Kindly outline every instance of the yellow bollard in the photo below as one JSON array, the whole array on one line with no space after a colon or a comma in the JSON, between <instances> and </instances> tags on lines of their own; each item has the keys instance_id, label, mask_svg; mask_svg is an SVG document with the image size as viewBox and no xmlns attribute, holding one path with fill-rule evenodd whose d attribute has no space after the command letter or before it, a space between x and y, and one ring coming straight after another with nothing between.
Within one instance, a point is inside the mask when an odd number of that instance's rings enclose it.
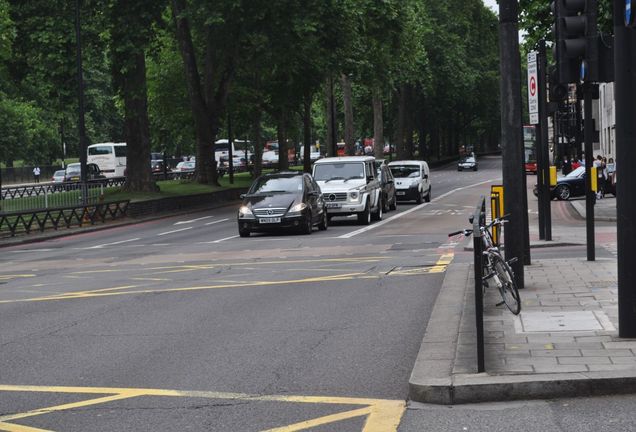
<instances>
[{"instance_id":1,"label":"yellow bollard","mask_svg":"<svg viewBox=\"0 0 636 432\"><path fill-rule=\"evenodd\" d=\"M551 166L549 167L550 171L550 186L556 186L557 184L557 171L556 166Z\"/></svg>"},{"instance_id":2,"label":"yellow bollard","mask_svg":"<svg viewBox=\"0 0 636 432\"><path fill-rule=\"evenodd\" d=\"M591 167L590 173L591 179L591 187L592 191L596 192L598 191L597 172L597 168L595 167Z\"/></svg>"}]
</instances>

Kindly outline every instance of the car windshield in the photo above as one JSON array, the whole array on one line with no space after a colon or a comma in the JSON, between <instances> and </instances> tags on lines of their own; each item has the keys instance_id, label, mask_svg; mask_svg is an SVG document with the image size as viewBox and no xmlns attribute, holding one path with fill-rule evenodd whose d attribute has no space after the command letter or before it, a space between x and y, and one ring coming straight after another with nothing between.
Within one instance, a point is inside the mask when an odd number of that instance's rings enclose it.
<instances>
[{"instance_id":1,"label":"car windshield","mask_svg":"<svg viewBox=\"0 0 636 432\"><path fill-rule=\"evenodd\" d=\"M63 170L57 170L59 171L55 171L54 176L55 177L60 177L65 175L65 171Z\"/></svg>"},{"instance_id":2,"label":"car windshield","mask_svg":"<svg viewBox=\"0 0 636 432\"><path fill-rule=\"evenodd\" d=\"M580 166L565 176L568 178L576 178L581 176L585 172L585 168L584 166Z\"/></svg>"},{"instance_id":3,"label":"car windshield","mask_svg":"<svg viewBox=\"0 0 636 432\"><path fill-rule=\"evenodd\" d=\"M249 191L249 194L261 194L284 193L296 193L302 191L303 185L302 176L295 176L291 177L262 177L256 180L252 185Z\"/></svg>"},{"instance_id":4,"label":"car windshield","mask_svg":"<svg viewBox=\"0 0 636 432\"><path fill-rule=\"evenodd\" d=\"M394 177L399 178L416 177L420 177L420 167L416 165L392 165L389 167Z\"/></svg>"},{"instance_id":5,"label":"car windshield","mask_svg":"<svg viewBox=\"0 0 636 432\"><path fill-rule=\"evenodd\" d=\"M474 163L475 161L476 160L472 157L467 157L461 160L463 161L460 162L467 163Z\"/></svg>"},{"instance_id":6,"label":"car windshield","mask_svg":"<svg viewBox=\"0 0 636 432\"><path fill-rule=\"evenodd\" d=\"M333 163L316 164L314 170L314 178L318 181L326 181L340 179L340 180L361 179L365 179L364 170L364 164L359 162L355 163L351 162L335 162Z\"/></svg>"},{"instance_id":7,"label":"car windshield","mask_svg":"<svg viewBox=\"0 0 636 432\"><path fill-rule=\"evenodd\" d=\"M66 169L66 173L70 175L79 174L81 169L80 165L78 164L76 165L68 165Z\"/></svg>"}]
</instances>

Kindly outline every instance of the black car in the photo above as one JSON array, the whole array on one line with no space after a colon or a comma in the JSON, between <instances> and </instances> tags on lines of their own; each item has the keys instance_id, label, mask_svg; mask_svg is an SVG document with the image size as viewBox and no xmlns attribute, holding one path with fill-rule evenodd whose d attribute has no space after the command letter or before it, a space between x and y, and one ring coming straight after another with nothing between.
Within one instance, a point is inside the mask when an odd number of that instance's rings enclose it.
<instances>
[{"instance_id":1,"label":"black car","mask_svg":"<svg viewBox=\"0 0 636 432\"><path fill-rule=\"evenodd\" d=\"M326 230L328 226L328 217L320 188L309 174L293 172L284 172L264 175L254 181L246 194L242 196L243 202L238 213L238 228L240 237L248 237L251 232L279 229L290 229L310 235L315 225L321 230Z\"/></svg>"},{"instance_id":2,"label":"black car","mask_svg":"<svg viewBox=\"0 0 636 432\"><path fill-rule=\"evenodd\" d=\"M585 166L580 166L565 176L558 178L556 186L550 186L551 194L551 199L568 200L569 198L576 197L585 196ZM535 184L533 192L535 196L538 196L538 186Z\"/></svg>"},{"instance_id":3,"label":"black car","mask_svg":"<svg viewBox=\"0 0 636 432\"><path fill-rule=\"evenodd\" d=\"M80 182L81 176L81 163L72 163L68 164L65 171L64 182L74 182L72 183ZM94 163L86 163L86 178L89 182L93 181L97 182L101 182L106 180L106 176L102 174L102 173L98 165Z\"/></svg>"},{"instance_id":4,"label":"black car","mask_svg":"<svg viewBox=\"0 0 636 432\"><path fill-rule=\"evenodd\" d=\"M385 212L397 209L397 199L394 178L387 164L383 163L378 165L376 160L376 167L381 189L383 210Z\"/></svg>"}]
</instances>

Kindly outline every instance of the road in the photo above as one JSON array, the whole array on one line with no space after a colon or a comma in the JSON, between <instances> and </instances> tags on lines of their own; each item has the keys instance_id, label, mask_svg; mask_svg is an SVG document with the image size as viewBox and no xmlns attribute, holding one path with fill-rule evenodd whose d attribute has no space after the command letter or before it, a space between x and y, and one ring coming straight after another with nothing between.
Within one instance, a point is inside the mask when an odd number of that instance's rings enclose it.
<instances>
[{"instance_id":1,"label":"road","mask_svg":"<svg viewBox=\"0 0 636 432\"><path fill-rule=\"evenodd\" d=\"M499 158L483 158L478 172L457 172L454 165L432 171L433 202L421 204L399 204L398 211L385 214L384 220L362 228L352 219L334 218L328 230L305 235L264 234L238 238L234 206L32 244L2 249L0 280L0 345L0 430L111 431L121 430L292 431L298 430L394 432L404 415L408 378L447 265L457 256L445 233L464 227L479 197L501 174Z\"/></svg>"}]
</instances>

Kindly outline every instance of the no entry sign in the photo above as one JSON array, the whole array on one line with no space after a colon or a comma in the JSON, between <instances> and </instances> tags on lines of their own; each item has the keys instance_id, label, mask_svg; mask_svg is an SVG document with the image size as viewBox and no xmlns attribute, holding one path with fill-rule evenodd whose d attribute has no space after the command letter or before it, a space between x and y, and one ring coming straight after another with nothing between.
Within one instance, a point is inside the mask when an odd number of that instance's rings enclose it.
<instances>
[{"instance_id":1,"label":"no entry sign","mask_svg":"<svg viewBox=\"0 0 636 432\"><path fill-rule=\"evenodd\" d=\"M530 121L530 124L539 124L539 107L537 75L537 52L532 51L527 55L528 63L527 69L528 75L528 105Z\"/></svg>"}]
</instances>

